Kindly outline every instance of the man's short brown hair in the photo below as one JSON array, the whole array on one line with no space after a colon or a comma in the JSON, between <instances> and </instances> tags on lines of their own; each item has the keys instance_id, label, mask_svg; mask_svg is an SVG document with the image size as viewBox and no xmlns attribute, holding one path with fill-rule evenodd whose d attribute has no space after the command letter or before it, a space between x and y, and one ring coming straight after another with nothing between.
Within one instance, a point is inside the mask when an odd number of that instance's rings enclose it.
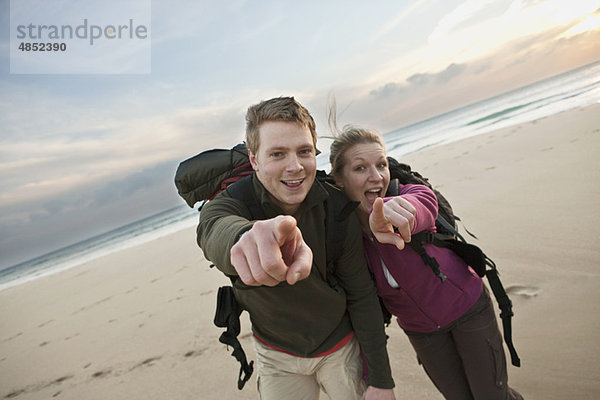
<instances>
[{"instance_id":1,"label":"man's short brown hair","mask_svg":"<svg viewBox=\"0 0 600 400\"><path fill-rule=\"evenodd\" d=\"M257 153L260 143L259 128L262 123L269 121L282 121L296 123L303 127L309 127L315 148L317 139L316 126L314 121L308 110L304 107L292 97L278 97L267 100L261 102L248 108L246 116L246 143L248 148L253 154Z\"/></svg>"}]
</instances>

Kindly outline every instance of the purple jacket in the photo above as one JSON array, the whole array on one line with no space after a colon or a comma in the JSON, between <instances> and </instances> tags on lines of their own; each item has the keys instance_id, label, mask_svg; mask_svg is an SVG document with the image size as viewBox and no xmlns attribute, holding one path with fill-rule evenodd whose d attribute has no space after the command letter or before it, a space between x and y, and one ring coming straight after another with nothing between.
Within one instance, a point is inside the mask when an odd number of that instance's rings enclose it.
<instances>
[{"instance_id":1,"label":"purple jacket","mask_svg":"<svg viewBox=\"0 0 600 400\"><path fill-rule=\"evenodd\" d=\"M479 298L482 288L482 281L466 264L463 260L450 250L429 244L424 245L428 254L437 259L441 271L448 277L443 283L422 260L420 256L408 246L399 251L394 245L378 243L375 238L364 235L363 240L369 268L374 277L378 293L388 310L396 317L399 324L404 330L423 333L432 332L451 323L466 312ZM416 209L416 221L412 233L417 233L425 230L434 231L438 208L437 200L432 190L423 185L400 185L399 195L409 201ZM382 267L382 261L399 287L395 288L390 285Z\"/></svg>"}]
</instances>

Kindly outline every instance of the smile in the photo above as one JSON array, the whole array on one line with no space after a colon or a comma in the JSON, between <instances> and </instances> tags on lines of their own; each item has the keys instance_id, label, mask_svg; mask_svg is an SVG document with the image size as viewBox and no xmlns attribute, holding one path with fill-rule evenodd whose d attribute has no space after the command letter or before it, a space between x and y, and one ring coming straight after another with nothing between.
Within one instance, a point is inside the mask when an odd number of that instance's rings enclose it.
<instances>
[{"instance_id":1,"label":"smile","mask_svg":"<svg viewBox=\"0 0 600 400\"><path fill-rule=\"evenodd\" d=\"M294 180L282 180L281 182L286 186L293 188L300 186L304 181L304 179L298 179Z\"/></svg>"}]
</instances>

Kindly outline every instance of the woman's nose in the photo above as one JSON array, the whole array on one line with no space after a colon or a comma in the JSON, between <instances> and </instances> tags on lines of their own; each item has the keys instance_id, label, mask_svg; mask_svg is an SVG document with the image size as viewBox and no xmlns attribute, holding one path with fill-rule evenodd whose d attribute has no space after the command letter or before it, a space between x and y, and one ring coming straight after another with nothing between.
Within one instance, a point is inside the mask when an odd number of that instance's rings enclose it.
<instances>
[{"instance_id":1,"label":"woman's nose","mask_svg":"<svg viewBox=\"0 0 600 400\"><path fill-rule=\"evenodd\" d=\"M373 167L372 167L369 169L369 173L368 178L373 181L378 181L382 179L383 178L380 172L377 168Z\"/></svg>"}]
</instances>

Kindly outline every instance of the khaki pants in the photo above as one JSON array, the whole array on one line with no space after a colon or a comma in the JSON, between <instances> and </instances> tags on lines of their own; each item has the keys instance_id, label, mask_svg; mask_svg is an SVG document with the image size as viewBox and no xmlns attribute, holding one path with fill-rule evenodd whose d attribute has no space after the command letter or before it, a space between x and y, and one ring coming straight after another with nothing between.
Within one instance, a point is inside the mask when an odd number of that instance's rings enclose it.
<instances>
[{"instance_id":1,"label":"khaki pants","mask_svg":"<svg viewBox=\"0 0 600 400\"><path fill-rule=\"evenodd\" d=\"M332 400L359 400L363 398L366 386L362 377L362 365L359 346L356 337L334 353L321 357L307 358L292 356L270 348L253 337L256 352L257 374L257 383L260 400L283 400L287 399L300 400L314 400L319 399L319 391L323 390Z\"/></svg>"}]
</instances>

